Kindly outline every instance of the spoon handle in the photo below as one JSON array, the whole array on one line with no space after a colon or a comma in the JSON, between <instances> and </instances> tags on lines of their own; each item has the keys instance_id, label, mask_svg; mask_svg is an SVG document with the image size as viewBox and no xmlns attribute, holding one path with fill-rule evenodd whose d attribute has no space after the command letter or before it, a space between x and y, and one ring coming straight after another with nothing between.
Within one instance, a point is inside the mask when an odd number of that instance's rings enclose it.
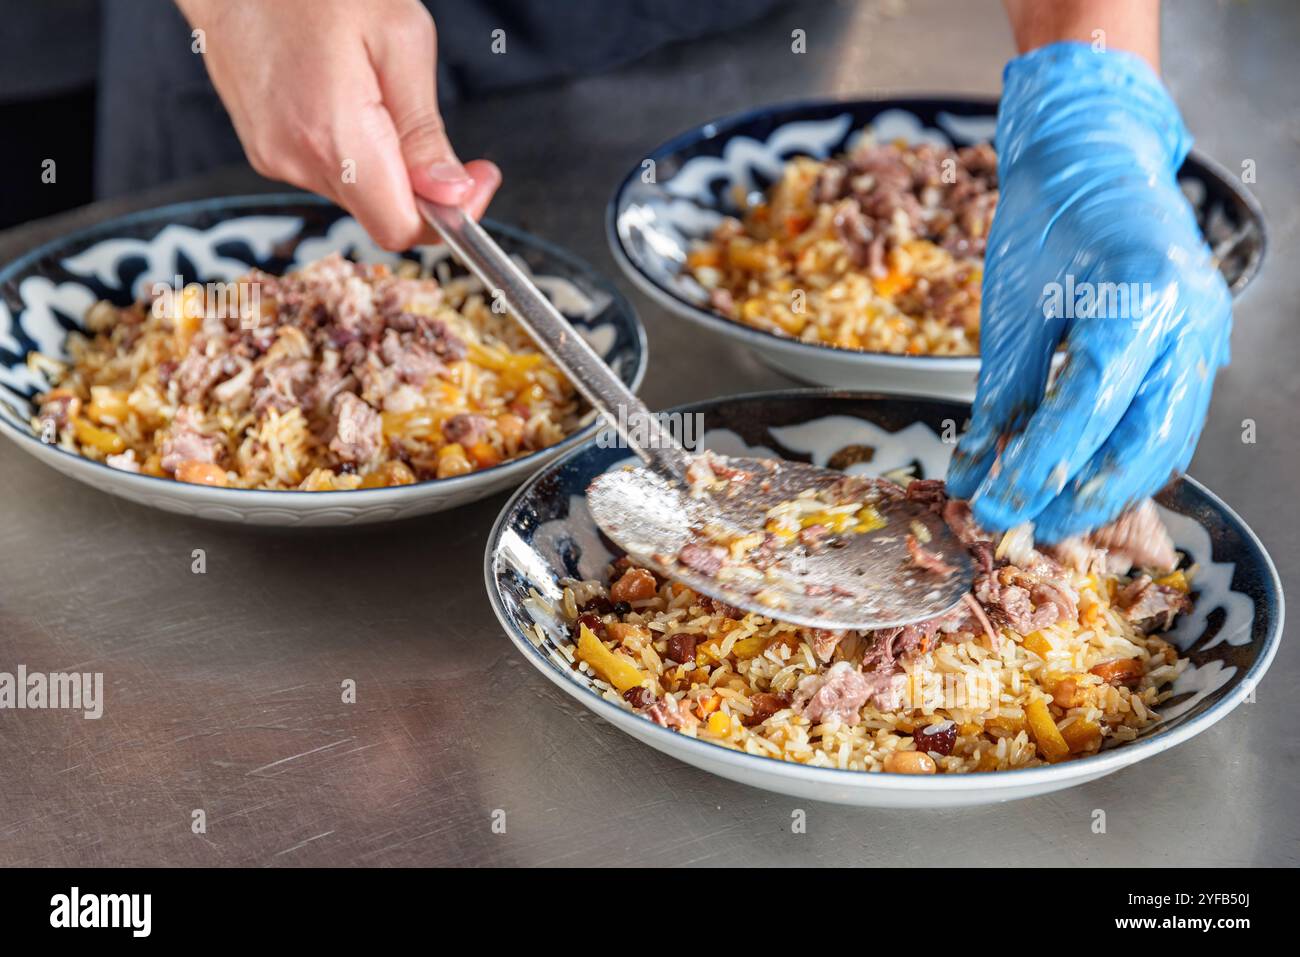
<instances>
[{"instance_id":1,"label":"spoon handle","mask_svg":"<svg viewBox=\"0 0 1300 957\"><path fill-rule=\"evenodd\" d=\"M613 373L595 351L478 223L456 207L433 203L416 196L416 204L425 220L435 229L455 255L487 288L493 297L499 296L544 352L552 360L595 409L603 415L625 441L653 470L672 480L683 480L689 455L632 391Z\"/></svg>"}]
</instances>

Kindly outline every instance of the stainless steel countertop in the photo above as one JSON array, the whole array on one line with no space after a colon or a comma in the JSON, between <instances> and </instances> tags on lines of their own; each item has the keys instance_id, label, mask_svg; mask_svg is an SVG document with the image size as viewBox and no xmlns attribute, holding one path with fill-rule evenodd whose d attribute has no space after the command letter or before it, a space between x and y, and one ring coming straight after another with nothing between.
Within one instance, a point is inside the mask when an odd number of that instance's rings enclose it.
<instances>
[{"instance_id":1,"label":"stainless steel countertop","mask_svg":"<svg viewBox=\"0 0 1300 957\"><path fill-rule=\"evenodd\" d=\"M855 810L784 798L714 778L638 744L580 708L524 663L503 635L483 593L481 558L489 527L506 497L399 525L347 531L286 532L201 523L137 507L56 474L8 443L0 443L4 543L0 548L0 669L104 671L107 703L99 722L62 712L0 711L0 864L320 865L1293 864L1300 858L1295 708L1300 650L1285 642L1257 698L1196 739L1120 773L1060 794L1000 806L945 812ZM919 1L803 5L730 36L671 49L615 73L457 108L447 119L462 156L489 155L505 169L505 186L490 213L567 246L631 289L617 272L603 240L603 207L618 177L656 143L703 119L772 100L887 90L993 92L1013 47L998 3ZM1231 169L1253 158L1273 240L1268 263L1237 311L1233 365L1222 375L1192 473L1219 492L1262 536L1293 595L1300 561L1295 493L1300 354L1293 261L1299 254L1300 6L1285 1L1167 3L1165 62L1169 82L1202 149ZM789 381L632 294L648 328L652 363L642 393L652 407L727 393L786 386ZM0 261L74 226L175 198L265 189L248 170L231 170L128 200L105 203L0 235ZM790 31L807 30L809 53L790 54ZM206 549L207 574L190 573L192 549ZM357 704L340 703L340 682L357 681ZM807 833L791 834L793 808L807 810ZM1257 422L1258 444L1241 443L1242 420ZM1093 809L1106 810L1108 834L1091 833ZM192 810L206 811L207 834L191 833ZM505 811L506 833L493 831L494 811Z\"/></svg>"}]
</instances>

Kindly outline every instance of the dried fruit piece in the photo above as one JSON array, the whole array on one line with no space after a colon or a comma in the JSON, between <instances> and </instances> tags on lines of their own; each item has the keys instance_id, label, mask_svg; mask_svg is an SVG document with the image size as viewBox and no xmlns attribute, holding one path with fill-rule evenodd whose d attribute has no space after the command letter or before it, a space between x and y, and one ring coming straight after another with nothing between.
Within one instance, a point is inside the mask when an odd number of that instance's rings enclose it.
<instances>
[{"instance_id":1,"label":"dried fruit piece","mask_svg":"<svg viewBox=\"0 0 1300 957\"><path fill-rule=\"evenodd\" d=\"M1090 673L1097 675L1113 686L1125 686L1134 689L1139 683L1143 674L1142 663L1137 659L1116 659L1107 662L1103 662L1090 669Z\"/></svg>"},{"instance_id":2,"label":"dried fruit piece","mask_svg":"<svg viewBox=\"0 0 1300 957\"><path fill-rule=\"evenodd\" d=\"M1026 718L1031 732L1041 754L1048 760L1056 760L1069 754L1070 748L1059 730L1045 702L1041 699L1036 699L1025 706Z\"/></svg>"},{"instance_id":3,"label":"dried fruit piece","mask_svg":"<svg viewBox=\"0 0 1300 957\"><path fill-rule=\"evenodd\" d=\"M748 726L753 726L761 723L769 717L785 708L789 707L789 699L786 695L762 692L751 695L749 701L754 712L743 721Z\"/></svg>"},{"instance_id":4,"label":"dried fruit piece","mask_svg":"<svg viewBox=\"0 0 1300 957\"><path fill-rule=\"evenodd\" d=\"M1102 730L1098 724L1087 720L1075 720L1060 733L1069 747L1071 753L1077 753L1094 749L1101 742Z\"/></svg>"},{"instance_id":5,"label":"dried fruit piece","mask_svg":"<svg viewBox=\"0 0 1300 957\"><path fill-rule=\"evenodd\" d=\"M942 756L946 756L950 754L955 744L957 736L957 727L955 722L951 720L944 720L913 731L913 739L918 751L936 753Z\"/></svg>"},{"instance_id":6,"label":"dried fruit piece","mask_svg":"<svg viewBox=\"0 0 1300 957\"><path fill-rule=\"evenodd\" d=\"M584 613L578 617L575 627L575 633L580 628L584 626L588 628L598 637L603 639L605 635L605 625L599 617L593 614Z\"/></svg>"},{"instance_id":7,"label":"dried fruit piece","mask_svg":"<svg viewBox=\"0 0 1300 957\"><path fill-rule=\"evenodd\" d=\"M648 570L637 567L631 567L610 587L610 597L615 602L629 602L647 599L653 597L658 589L654 575Z\"/></svg>"},{"instance_id":8,"label":"dried fruit piece","mask_svg":"<svg viewBox=\"0 0 1300 957\"><path fill-rule=\"evenodd\" d=\"M611 651L604 646L588 626L582 625L579 629L579 637L577 657L586 663L595 673L622 693L641 684L643 677L642 672L625 656Z\"/></svg>"},{"instance_id":9,"label":"dried fruit piece","mask_svg":"<svg viewBox=\"0 0 1300 957\"><path fill-rule=\"evenodd\" d=\"M696 648L701 636L697 634L687 633L680 633L670 636L667 640L667 647L666 651L667 657L679 664L683 664L695 658Z\"/></svg>"}]
</instances>

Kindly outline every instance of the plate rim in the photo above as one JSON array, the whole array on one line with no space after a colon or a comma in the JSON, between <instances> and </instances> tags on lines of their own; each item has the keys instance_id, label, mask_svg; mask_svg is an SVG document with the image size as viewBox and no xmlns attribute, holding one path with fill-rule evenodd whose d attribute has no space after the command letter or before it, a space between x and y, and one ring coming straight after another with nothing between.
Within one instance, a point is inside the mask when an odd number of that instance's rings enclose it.
<instances>
[{"instance_id":1,"label":"plate rim","mask_svg":"<svg viewBox=\"0 0 1300 957\"><path fill-rule=\"evenodd\" d=\"M308 491L297 489L276 490L193 485L159 477L123 471L49 443L0 416L0 432L40 461L43 453L55 452L106 470L116 480L147 490L203 499L214 505L231 492L243 495L238 504L255 505L259 497L268 497L261 504L277 503L300 509L309 502L339 504L335 496L347 496L346 501L372 506L386 499L416 499L437 490L448 494L483 483L485 476L506 481L527 464L537 468L547 463L534 457L567 453L594 436L602 425L598 413L592 421L553 445L466 475L417 482L404 486L370 489ZM166 220L167 214L185 212L192 214L211 210L306 206L336 209L346 217L352 214L327 198L308 193L276 192L265 194L243 194L227 197L210 197L155 206L112 217L53 238L0 266L0 289L36 263L70 244L107 239L124 227L155 219ZM633 393L639 392L648 368L648 341L644 323L630 300L611 280L582 258L560 246L517 227L486 217L480 221L488 230L533 247L583 273L609 295L611 304L630 317L637 345L637 363L629 387ZM34 443L34 447L22 445L23 441Z\"/></svg>"},{"instance_id":2,"label":"plate rim","mask_svg":"<svg viewBox=\"0 0 1300 957\"><path fill-rule=\"evenodd\" d=\"M734 750L716 743L686 736L627 711L561 673L509 618L496 585L495 561L502 532L520 500L542 479L588 449L584 444L554 459L513 491L490 528L484 557L484 581L492 609L511 642L538 671L580 703L593 705L588 709L616 726L630 718L646 724L647 739L662 741L664 746L651 745L670 755L680 747L706 764L719 762L753 773L828 785L847 785L856 790L965 792L995 787L1015 788L1062 783L1074 777L1098 777L1176 747L1227 717L1255 689L1275 658L1284 628L1285 599L1279 574L1266 548L1248 524L1214 492L1188 474L1182 478L1223 513L1249 546L1258 552L1271 587L1264 590L1276 604L1276 616L1257 658L1233 690L1204 713L1162 734L1138 739L1111 750L1053 765L959 774L917 776L894 772L872 772L814 767ZM832 388L793 388L755 391L709 398L675 406L664 412L707 411L707 407L725 402L839 397L874 401L937 402L952 405L967 404L937 396Z\"/></svg>"}]
</instances>

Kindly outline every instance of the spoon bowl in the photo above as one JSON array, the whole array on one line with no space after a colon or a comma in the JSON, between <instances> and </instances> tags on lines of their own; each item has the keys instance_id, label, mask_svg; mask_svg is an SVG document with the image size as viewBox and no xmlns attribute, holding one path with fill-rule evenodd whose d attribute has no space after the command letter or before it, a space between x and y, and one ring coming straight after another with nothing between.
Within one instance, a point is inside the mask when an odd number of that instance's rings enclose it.
<instances>
[{"instance_id":1,"label":"spoon bowl","mask_svg":"<svg viewBox=\"0 0 1300 957\"><path fill-rule=\"evenodd\" d=\"M799 509L799 496L829 494L832 508L840 503L843 474L795 462L693 456L678 443L493 240L464 210L416 198L418 210L454 253L514 315L542 349L650 468L632 470L593 486L592 511L598 525L634 557L720 601L807 627L830 629L883 628L929 619L954 607L971 585L971 561L938 517L874 489L872 505L879 506L857 530L796 527L787 540L767 531L773 508Z\"/></svg>"},{"instance_id":2,"label":"spoon bowl","mask_svg":"<svg viewBox=\"0 0 1300 957\"><path fill-rule=\"evenodd\" d=\"M641 466L603 473L587 489L588 506L595 522L639 564L735 607L806 627L867 630L897 627L941 616L957 607L972 585L973 563L963 545L928 505L903 498L900 489L888 495L891 484L850 478L840 472L791 461L710 455L707 460L715 474L730 476L702 492L698 483L682 484ZM871 508L871 525L837 532L824 525L822 498L838 503ZM818 494L811 523L787 541L767 530L782 510ZM918 551L926 565L917 564Z\"/></svg>"}]
</instances>

